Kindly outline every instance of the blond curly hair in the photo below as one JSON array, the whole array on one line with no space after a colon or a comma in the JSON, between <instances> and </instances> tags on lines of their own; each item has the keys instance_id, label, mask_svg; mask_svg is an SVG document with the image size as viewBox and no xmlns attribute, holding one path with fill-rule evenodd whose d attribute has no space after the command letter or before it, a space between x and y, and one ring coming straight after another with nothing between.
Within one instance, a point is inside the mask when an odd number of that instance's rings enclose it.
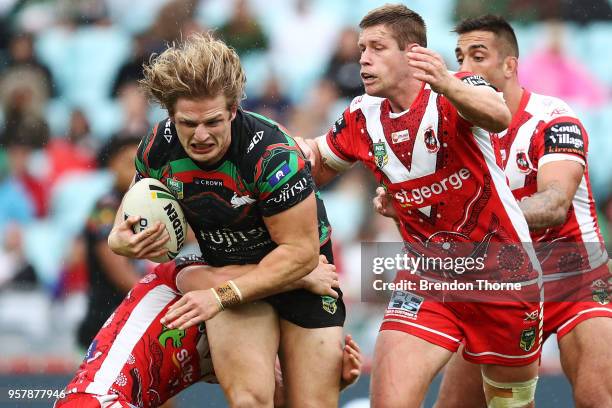
<instances>
[{"instance_id":1,"label":"blond curly hair","mask_svg":"<svg viewBox=\"0 0 612 408\"><path fill-rule=\"evenodd\" d=\"M229 109L238 105L243 98L246 78L237 53L223 42L213 37L211 32L193 34L182 43L172 45L159 55L154 55L148 64L143 65L144 77L139 83L149 98L168 110L169 114L173 115L176 102L180 97L189 98L215 97L222 93L225 95Z\"/></svg>"}]
</instances>

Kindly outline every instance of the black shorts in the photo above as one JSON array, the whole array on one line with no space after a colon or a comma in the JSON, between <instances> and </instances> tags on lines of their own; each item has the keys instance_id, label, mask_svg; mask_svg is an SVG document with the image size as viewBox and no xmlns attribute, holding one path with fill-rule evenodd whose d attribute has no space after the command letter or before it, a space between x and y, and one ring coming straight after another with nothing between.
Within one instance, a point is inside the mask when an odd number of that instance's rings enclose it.
<instances>
[{"instance_id":1,"label":"black shorts","mask_svg":"<svg viewBox=\"0 0 612 408\"><path fill-rule=\"evenodd\" d=\"M317 328L343 326L345 321L346 313L342 292L339 288L335 288L339 295L337 299L327 296L316 295L304 289L300 289L282 293L265 298L264 300L272 305L281 318L299 326L305 328ZM330 240L320 248L320 253L326 256L329 262L333 264L333 255L331 242Z\"/></svg>"}]
</instances>

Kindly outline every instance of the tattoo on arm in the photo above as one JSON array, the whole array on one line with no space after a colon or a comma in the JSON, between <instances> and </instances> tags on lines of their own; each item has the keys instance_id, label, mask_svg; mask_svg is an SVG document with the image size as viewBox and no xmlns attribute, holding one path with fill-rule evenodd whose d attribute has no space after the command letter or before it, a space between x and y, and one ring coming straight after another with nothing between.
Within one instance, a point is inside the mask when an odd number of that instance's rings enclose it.
<instances>
[{"instance_id":1,"label":"tattoo on arm","mask_svg":"<svg viewBox=\"0 0 612 408\"><path fill-rule=\"evenodd\" d=\"M519 205L526 219L530 229L540 229L560 225L565 221L570 203L562 187L557 182L553 182L548 185L546 189L522 200Z\"/></svg>"}]
</instances>

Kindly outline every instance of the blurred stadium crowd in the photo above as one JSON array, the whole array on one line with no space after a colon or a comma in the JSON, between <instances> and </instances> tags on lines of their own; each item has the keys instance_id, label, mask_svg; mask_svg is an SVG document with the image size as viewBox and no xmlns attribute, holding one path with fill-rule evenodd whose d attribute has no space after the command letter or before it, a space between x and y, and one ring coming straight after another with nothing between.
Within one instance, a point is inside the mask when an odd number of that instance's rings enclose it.
<instances>
[{"instance_id":1,"label":"blurred stadium crowd","mask_svg":"<svg viewBox=\"0 0 612 408\"><path fill-rule=\"evenodd\" d=\"M137 87L143 63L168 44L197 31L212 29L239 52L249 80L243 107L268 116L287 126L292 134L308 138L325 133L353 97L363 93L359 74L358 21L368 10L384 2L373 0L0 0L0 347L4 356L0 361L0 373L15 370L49 370L50 364L72 370L76 360L75 331L86 310L88 277L83 231L93 204L113 186L112 174L98 164L99 151L110 138L142 136L165 115L158 107L150 106ZM521 49L520 80L531 91L561 97L577 111L590 135L589 161L591 178L606 241L612 224L612 179L610 170L612 115L612 59L609 50L612 33L612 12L609 0L413 0L404 2L423 16L428 26L429 47L444 55L449 69L455 69L453 24L460 18L492 12L512 19ZM384 306L360 303L361 278L360 243L364 241L397 241L399 237L392 222L372 214L371 201L376 184L364 171L357 167L323 191L334 234L337 258L348 308L348 331L353 333L368 354L372 349ZM557 359L553 348L544 356L544 368L554 369Z\"/></svg>"}]
</instances>

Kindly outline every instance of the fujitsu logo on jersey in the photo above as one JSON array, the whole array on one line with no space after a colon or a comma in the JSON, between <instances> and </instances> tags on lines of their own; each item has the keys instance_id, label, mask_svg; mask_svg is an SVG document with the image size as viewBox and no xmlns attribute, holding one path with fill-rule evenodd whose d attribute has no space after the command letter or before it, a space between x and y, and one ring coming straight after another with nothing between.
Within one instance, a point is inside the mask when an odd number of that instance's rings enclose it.
<instances>
[{"instance_id":1,"label":"fujitsu logo on jersey","mask_svg":"<svg viewBox=\"0 0 612 408\"><path fill-rule=\"evenodd\" d=\"M394 198L399 201L400 206L405 207L423 204L426 198L442 194L450 190L460 190L463 186L463 181L471 177L471 173L467 168L463 168L448 176L427 186L423 186L407 191L404 189L395 193Z\"/></svg>"},{"instance_id":2,"label":"fujitsu logo on jersey","mask_svg":"<svg viewBox=\"0 0 612 408\"><path fill-rule=\"evenodd\" d=\"M219 245L223 244L227 247L230 247L236 244L250 242L248 241L256 240L264 236L268 231L262 227L258 227L244 231L234 231L225 228L212 231L200 231L200 235L203 240L209 242Z\"/></svg>"},{"instance_id":3,"label":"fujitsu logo on jersey","mask_svg":"<svg viewBox=\"0 0 612 408\"><path fill-rule=\"evenodd\" d=\"M285 202L291 198L295 197L295 196L303 191L309 186L308 181L306 177L303 177L297 181L297 182L290 186L287 184L282 188L280 194L267 200L267 203L271 203L273 202L277 204L283 202Z\"/></svg>"}]
</instances>

